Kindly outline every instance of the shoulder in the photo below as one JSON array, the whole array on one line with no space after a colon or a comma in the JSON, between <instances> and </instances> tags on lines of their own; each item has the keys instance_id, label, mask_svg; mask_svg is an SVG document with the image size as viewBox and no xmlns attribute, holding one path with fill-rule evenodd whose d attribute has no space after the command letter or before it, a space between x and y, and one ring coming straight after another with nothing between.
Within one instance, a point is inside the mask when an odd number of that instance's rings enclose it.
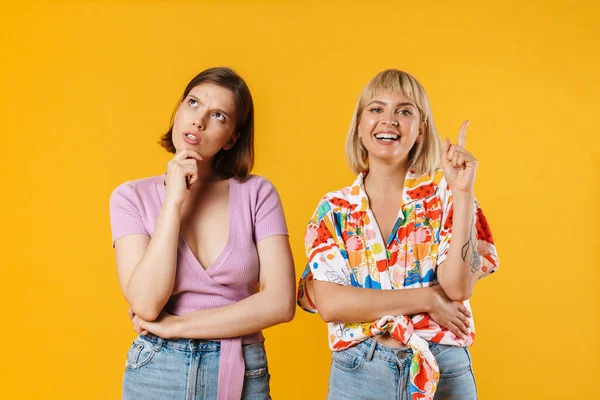
<instances>
[{"instance_id":1,"label":"shoulder","mask_svg":"<svg viewBox=\"0 0 600 400\"><path fill-rule=\"evenodd\" d=\"M362 203L361 192L354 184L343 188L326 193L319 202L315 213L318 215L318 220L320 220L327 215L335 211L338 212L352 212L358 209Z\"/></svg>"},{"instance_id":2,"label":"shoulder","mask_svg":"<svg viewBox=\"0 0 600 400\"><path fill-rule=\"evenodd\" d=\"M267 195L272 192L278 193L277 192L274 185L266 178L262 176L250 174L246 179L242 180L235 180L236 185L243 191L260 196L263 195Z\"/></svg>"},{"instance_id":3,"label":"shoulder","mask_svg":"<svg viewBox=\"0 0 600 400\"><path fill-rule=\"evenodd\" d=\"M156 184L162 184L163 175L159 175L150 177L127 181L116 187L113 191L110 198L111 203L120 200L133 200L142 199L155 192L156 188Z\"/></svg>"},{"instance_id":4,"label":"shoulder","mask_svg":"<svg viewBox=\"0 0 600 400\"><path fill-rule=\"evenodd\" d=\"M248 206L251 213L258 214L278 208L282 208L281 200L277 191L272 183L267 179L261 176L255 175L249 175L245 180L237 180L231 181L231 185L235 185L231 192L237 199L240 205L244 204Z\"/></svg>"},{"instance_id":5,"label":"shoulder","mask_svg":"<svg viewBox=\"0 0 600 400\"><path fill-rule=\"evenodd\" d=\"M244 179L242 180L236 180L238 184L248 186L253 186L266 183L271 184L271 182L266 178L260 175L250 174Z\"/></svg>"},{"instance_id":6,"label":"shoulder","mask_svg":"<svg viewBox=\"0 0 600 400\"><path fill-rule=\"evenodd\" d=\"M321 202L328 202L334 204L338 203L340 200L351 203L355 196L356 195L352 195L354 186L348 186L343 188L326 193L322 198Z\"/></svg>"},{"instance_id":7,"label":"shoulder","mask_svg":"<svg viewBox=\"0 0 600 400\"><path fill-rule=\"evenodd\" d=\"M405 197L404 199L405 203L416 200L428 199L431 197L445 197L449 189L449 187L444 177L443 172L440 168L430 173L418 173L413 171L409 171L406 177L404 185L405 185L404 192Z\"/></svg>"},{"instance_id":8,"label":"shoulder","mask_svg":"<svg viewBox=\"0 0 600 400\"><path fill-rule=\"evenodd\" d=\"M265 185L269 186L273 186L273 185L268 179L264 177L259 175L250 174L243 180L236 180L237 183L242 186L253 187Z\"/></svg>"}]
</instances>

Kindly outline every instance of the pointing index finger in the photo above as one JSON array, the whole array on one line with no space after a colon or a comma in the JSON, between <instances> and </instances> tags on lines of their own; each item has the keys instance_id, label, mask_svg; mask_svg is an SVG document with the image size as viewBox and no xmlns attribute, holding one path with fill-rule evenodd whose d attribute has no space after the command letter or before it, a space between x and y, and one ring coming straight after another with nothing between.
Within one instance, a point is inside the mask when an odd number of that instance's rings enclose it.
<instances>
[{"instance_id":1,"label":"pointing index finger","mask_svg":"<svg viewBox=\"0 0 600 400\"><path fill-rule=\"evenodd\" d=\"M470 122L469 120L465 120L461 126L458 137L457 145L462 148L464 149L465 148L466 140L466 131L468 126Z\"/></svg>"}]
</instances>

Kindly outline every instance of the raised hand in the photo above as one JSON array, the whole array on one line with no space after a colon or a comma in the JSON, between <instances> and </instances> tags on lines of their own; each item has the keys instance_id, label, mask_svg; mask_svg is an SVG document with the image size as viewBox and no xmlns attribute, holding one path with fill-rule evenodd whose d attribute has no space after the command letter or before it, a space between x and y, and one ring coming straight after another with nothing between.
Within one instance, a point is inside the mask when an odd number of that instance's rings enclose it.
<instances>
[{"instance_id":1,"label":"raised hand","mask_svg":"<svg viewBox=\"0 0 600 400\"><path fill-rule=\"evenodd\" d=\"M169 161L165 178L166 192L166 197L165 202L171 202L175 204L182 205L185 200L187 192L198 178L198 169L197 162L202 161L202 157L197 152L190 150L183 150L175 155L172 160Z\"/></svg>"},{"instance_id":2,"label":"raised hand","mask_svg":"<svg viewBox=\"0 0 600 400\"><path fill-rule=\"evenodd\" d=\"M462 193L467 194L473 194L477 165L477 159L465 149L466 137L466 132L469 121L465 121L461 126L458 137L457 144L452 144L449 139L445 139L442 155L442 161L441 163L445 178L451 189L454 194Z\"/></svg>"}]
</instances>

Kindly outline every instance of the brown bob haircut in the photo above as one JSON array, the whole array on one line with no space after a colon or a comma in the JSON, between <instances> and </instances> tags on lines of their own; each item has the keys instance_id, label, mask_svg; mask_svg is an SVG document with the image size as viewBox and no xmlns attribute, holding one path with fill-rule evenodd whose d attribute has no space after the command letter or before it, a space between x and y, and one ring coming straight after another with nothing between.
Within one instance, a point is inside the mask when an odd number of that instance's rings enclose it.
<instances>
[{"instance_id":1,"label":"brown bob haircut","mask_svg":"<svg viewBox=\"0 0 600 400\"><path fill-rule=\"evenodd\" d=\"M235 131L239 136L234 146L228 150L221 149L215 156L213 160L213 169L218 176L225 179L233 177L242 180L246 178L252 169L254 162L254 109L252 96L246 82L234 71L227 67L214 67L201 72L190 81L184 91L179 103L183 102L193 88L199 85L208 83L213 84L229 90L233 93L236 105L236 120ZM159 144L171 153L176 153L172 138L172 133L175 113L174 111L171 121L169 130L161 137Z\"/></svg>"}]
</instances>

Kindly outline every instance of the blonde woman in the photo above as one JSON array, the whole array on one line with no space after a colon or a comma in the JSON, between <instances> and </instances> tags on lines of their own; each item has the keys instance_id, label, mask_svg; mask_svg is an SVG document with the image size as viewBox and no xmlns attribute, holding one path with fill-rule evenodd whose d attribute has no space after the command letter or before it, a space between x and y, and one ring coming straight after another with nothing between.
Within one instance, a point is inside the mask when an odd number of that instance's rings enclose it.
<instances>
[{"instance_id":1,"label":"blonde woman","mask_svg":"<svg viewBox=\"0 0 600 400\"><path fill-rule=\"evenodd\" d=\"M475 337L469 300L477 280L495 271L498 266L498 258L486 220L475 198L474 189L477 161L465 148L467 121L462 125L456 144L441 140L435 128L428 99L423 87L412 75L398 70L386 70L374 77L360 94L346 142L346 153L351 169L359 176L352 185L325 195L307 226L305 242L308 264L301 280L298 295L299 304L306 310L318 313L328 324L330 348L333 352L328 399L477 399L477 393L468 349Z\"/></svg>"}]
</instances>

